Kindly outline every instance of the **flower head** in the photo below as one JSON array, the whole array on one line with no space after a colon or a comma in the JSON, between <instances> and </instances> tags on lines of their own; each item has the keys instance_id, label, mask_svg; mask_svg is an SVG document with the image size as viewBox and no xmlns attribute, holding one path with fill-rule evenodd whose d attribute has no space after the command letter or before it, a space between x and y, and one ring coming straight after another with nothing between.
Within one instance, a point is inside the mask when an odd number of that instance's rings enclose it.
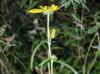
<instances>
[{"instance_id":1,"label":"flower head","mask_svg":"<svg viewBox=\"0 0 100 74\"><path fill-rule=\"evenodd\" d=\"M53 39L56 37L56 29L54 28L50 28L50 38Z\"/></svg>"},{"instance_id":2,"label":"flower head","mask_svg":"<svg viewBox=\"0 0 100 74\"><path fill-rule=\"evenodd\" d=\"M56 11L60 9L60 7L56 5L52 4L54 5L48 6L38 6L41 8L36 9L32 9L27 12L31 14L36 13L40 13L47 14L51 14Z\"/></svg>"}]
</instances>

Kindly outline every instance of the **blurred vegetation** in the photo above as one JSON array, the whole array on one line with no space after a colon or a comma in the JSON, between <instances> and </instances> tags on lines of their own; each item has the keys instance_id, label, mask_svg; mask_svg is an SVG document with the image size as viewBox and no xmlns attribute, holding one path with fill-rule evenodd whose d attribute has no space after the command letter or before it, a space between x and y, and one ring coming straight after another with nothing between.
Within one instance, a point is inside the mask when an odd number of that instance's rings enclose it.
<instances>
[{"instance_id":1,"label":"blurred vegetation","mask_svg":"<svg viewBox=\"0 0 100 74\"><path fill-rule=\"evenodd\" d=\"M35 14L29 15L26 11L32 8L36 8L41 5L49 5L56 4L62 7L59 11L55 12L53 16L51 16L50 25L51 28L55 28L57 31L56 36L52 41L52 53L56 55L59 60L61 60L70 65L75 69L77 70L79 74L84 74L84 70L87 70L85 74L100 74L100 1L98 0L0 0L0 74L38 74L39 71L38 64L46 58L47 51L47 46L48 45L44 44L38 49L42 49L36 53L34 64L34 68L31 72L29 67L32 51L34 51L34 49L40 42L45 40L46 38L46 19L44 15L39 14ZM65 68L63 65L59 65L55 63L54 66L54 70L55 74L73 74L70 70ZM85 69L84 68L85 65ZM44 73L45 74L45 70Z\"/></svg>"}]
</instances>

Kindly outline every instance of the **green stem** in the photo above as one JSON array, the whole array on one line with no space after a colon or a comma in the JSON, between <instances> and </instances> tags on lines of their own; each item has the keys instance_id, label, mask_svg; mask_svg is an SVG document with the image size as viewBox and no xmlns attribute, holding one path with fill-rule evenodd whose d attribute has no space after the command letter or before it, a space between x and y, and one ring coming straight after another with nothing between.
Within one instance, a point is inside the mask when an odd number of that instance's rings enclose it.
<instances>
[{"instance_id":1,"label":"green stem","mask_svg":"<svg viewBox=\"0 0 100 74\"><path fill-rule=\"evenodd\" d=\"M51 54L51 40L50 35L50 31L49 28L50 30L49 26L49 22L50 18L49 20L50 16L51 15L47 14L47 37L48 41L47 39L48 43L48 53L50 58Z\"/></svg>"},{"instance_id":2,"label":"green stem","mask_svg":"<svg viewBox=\"0 0 100 74\"><path fill-rule=\"evenodd\" d=\"M49 36L50 38L49 34L50 36L49 32L50 34L49 29L49 14L47 14L47 37L48 49L48 59L51 55L50 48ZM51 74L51 73L50 70L51 72L50 67L50 63L48 63L48 68L49 74Z\"/></svg>"},{"instance_id":3,"label":"green stem","mask_svg":"<svg viewBox=\"0 0 100 74\"><path fill-rule=\"evenodd\" d=\"M83 67L83 74L86 74L86 64L89 53L90 50L95 39L96 35L96 32L93 38L90 43L87 53L85 57L85 59Z\"/></svg>"},{"instance_id":4,"label":"green stem","mask_svg":"<svg viewBox=\"0 0 100 74\"><path fill-rule=\"evenodd\" d=\"M52 56L51 51L51 42L50 33L50 29L49 25L50 27L49 23L50 19L50 14L47 14L47 36L48 48L48 58L51 58L51 54ZM48 62L48 66L49 74L53 74L53 64L51 63L53 63L51 59L49 64Z\"/></svg>"},{"instance_id":5,"label":"green stem","mask_svg":"<svg viewBox=\"0 0 100 74\"><path fill-rule=\"evenodd\" d=\"M33 0L30 0L29 5L29 10L32 6L32 4Z\"/></svg>"},{"instance_id":6,"label":"green stem","mask_svg":"<svg viewBox=\"0 0 100 74\"><path fill-rule=\"evenodd\" d=\"M74 4L73 0L71 0L73 8L73 11L76 16L77 11L76 10L75 2Z\"/></svg>"},{"instance_id":7,"label":"green stem","mask_svg":"<svg viewBox=\"0 0 100 74\"><path fill-rule=\"evenodd\" d=\"M48 74L51 74L50 69L50 63L48 63Z\"/></svg>"},{"instance_id":8,"label":"green stem","mask_svg":"<svg viewBox=\"0 0 100 74\"><path fill-rule=\"evenodd\" d=\"M30 65L31 70L33 70L33 67L34 57L37 51L41 45L47 42L48 41L43 41L39 44L38 44L32 53Z\"/></svg>"},{"instance_id":9,"label":"green stem","mask_svg":"<svg viewBox=\"0 0 100 74\"><path fill-rule=\"evenodd\" d=\"M99 49L98 51L97 49L96 54L92 62L87 70L87 74L90 74L90 72L95 63L98 56L97 52L99 52Z\"/></svg>"},{"instance_id":10,"label":"green stem","mask_svg":"<svg viewBox=\"0 0 100 74\"><path fill-rule=\"evenodd\" d=\"M51 60L51 74L53 74L53 62L54 62L52 58Z\"/></svg>"},{"instance_id":11,"label":"green stem","mask_svg":"<svg viewBox=\"0 0 100 74\"><path fill-rule=\"evenodd\" d=\"M1 59L0 58L0 63L1 69L3 67L6 71L7 74L11 74L10 73L7 67Z\"/></svg>"},{"instance_id":12,"label":"green stem","mask_svg":"<svg viewBox=\"0 0 100 74\"><path fill-rule=\"evenodd\" d=\"M42 65L40 68L40 73L43 74L43 72L42 67L43 69Z\"/></svg>"},{"instance_id":13,"label":"green stem","mask_svg":"<svg viewBox=\"0 0 100 74\"><path fill-rule=\"evenodd\" d=\"M81 24L83 27L84 20L83 22L84 16L84 7L82 5L82 9L81 20ZM83 31L81 27L81 35L81 37L83 32L82 31Z\"/></svg>"},{"instance_id":14,"label":"green stem","mask_svg":"<svg viewBox=\"0 0 100 74\"><path fill-rule=\"evenodd\" d=\"M79 74L74 68L67 64L61 61L57 60L53 62L61 64L63 65L67 68L71 70L74 74Z\"/></svg>"}]
</instances>

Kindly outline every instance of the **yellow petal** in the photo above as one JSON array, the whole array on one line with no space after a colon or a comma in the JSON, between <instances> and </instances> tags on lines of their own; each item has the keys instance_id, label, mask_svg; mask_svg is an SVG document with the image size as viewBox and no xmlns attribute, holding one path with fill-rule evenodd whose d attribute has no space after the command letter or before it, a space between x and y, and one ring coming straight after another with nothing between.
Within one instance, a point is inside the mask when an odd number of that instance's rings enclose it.
<instances>
[{"instance_id":1,"label":"yellow petal","mask_svg":"<svg viewBox=\"0 0 100 74\"><path fill-rule=\"evenodd\" d=\"M43 10L48 10L48 6L41 6L39 7Z\"/></svg>"},{"instance_id":2,"label":"yellow petal","mask_svg":"<svg viewBox=\"0 0 100 74\"><path fill-rule=\"evenodd\" d=\"M53 4L54 5L50 5L52 6L50 7L52 11L56 11L60 8L58 6Z\"/></svg>"},{"instance_id":3,"label":"yellow petal","mask_svg":"<svg viewBox=\"0 0 100 74\"><path fill-rule=\"evenodd\" d=\"M55 4L54 4L50 6L52 7L51 8L55 7Z\"/></svg>"},{"instance_id":4,"label":"yellow petal","mask_svg":"<svg viewBox=\"0 0 100 74\"><path fill-rule=\"evenodd\" d=\"M44 11L41 9L32 9L27 12L29 13L42 13Z\"/></svg>"}]
</instances>

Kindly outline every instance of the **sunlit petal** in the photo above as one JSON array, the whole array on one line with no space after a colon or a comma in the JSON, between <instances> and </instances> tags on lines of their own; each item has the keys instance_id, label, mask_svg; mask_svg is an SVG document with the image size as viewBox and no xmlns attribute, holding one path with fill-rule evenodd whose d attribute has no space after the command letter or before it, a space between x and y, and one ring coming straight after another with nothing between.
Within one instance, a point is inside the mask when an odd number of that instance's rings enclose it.
<instances>
[{"instance_id":1,"label":"sunlit petal","mask_svg":"<svg viewBox=\"0 0 100 74\"><path fill-rule=\"evenodd\" d=\"M41 9L32 9L27 12L29 13L40 13L44 11Z\"/></svg>"}]
</instances>

